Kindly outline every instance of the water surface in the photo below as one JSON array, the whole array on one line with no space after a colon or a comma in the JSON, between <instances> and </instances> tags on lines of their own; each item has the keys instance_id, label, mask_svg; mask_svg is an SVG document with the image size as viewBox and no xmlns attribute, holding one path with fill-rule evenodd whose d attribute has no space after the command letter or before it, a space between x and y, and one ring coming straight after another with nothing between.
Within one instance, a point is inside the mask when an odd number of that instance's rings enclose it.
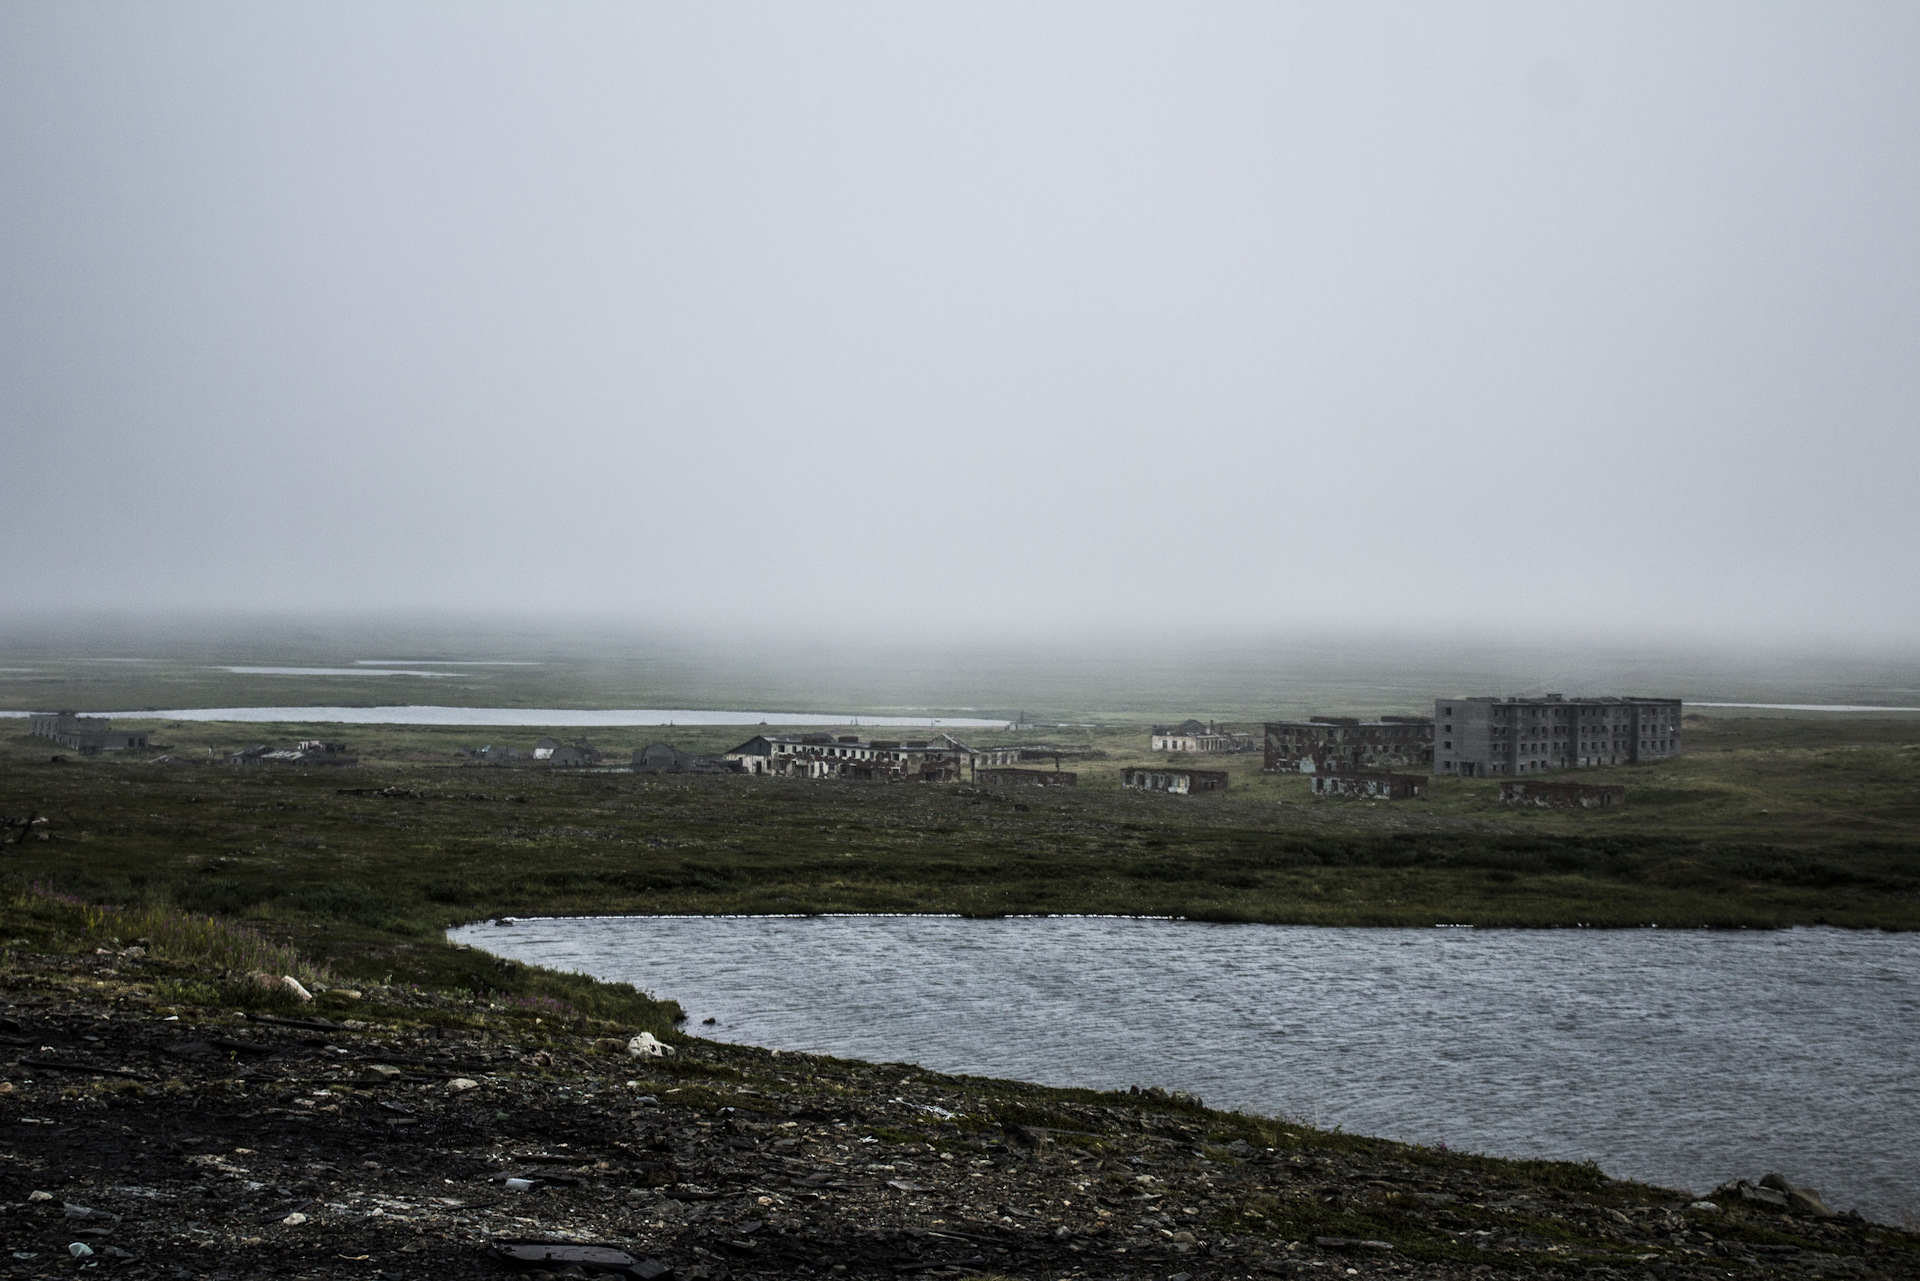
<instances>
[{"instance_id":1,"label":"water surface","mask_svg":"<svg viewBox=\"0 0 1920 1281\"><path fill-rule=\"evenodd\" d=\"M1920 1209L1920 1084L1914 1064L1920 1013L1920 936L1810 929L1775 932L1394 930L1226 925L1100 917L989 920L896 917L569 918L466 927L456 938L516 959L626 981L683 1003L697 1032L753 1044L1002 1077L1103 1088L1153 1084L1200 1093L1210 1105L1293 1116L1362 1133L1505 1155L1596 1161L1609 1173L1702 1192L1727 1179L1778 1170L1827 1192L1831 1203L1888 1220Z\"/></svg>"},{"instance_id":2,"label":"water surface","mask_svg":"<svg viewBox=\"0 0 1920 1281\"><path fill-rule=\"evenodd\" d=\"M1005 728L1007 720L956 717L890 716L697 709L564 709L390 705L370 707L311 706L198 708L88 713L117 719L203 721L254 723L314 723L537 727L593 727L695 725L836 726L845 727ZM0 711L0 716L27 717L27 711Z\"/></svg>"}]
</instances>

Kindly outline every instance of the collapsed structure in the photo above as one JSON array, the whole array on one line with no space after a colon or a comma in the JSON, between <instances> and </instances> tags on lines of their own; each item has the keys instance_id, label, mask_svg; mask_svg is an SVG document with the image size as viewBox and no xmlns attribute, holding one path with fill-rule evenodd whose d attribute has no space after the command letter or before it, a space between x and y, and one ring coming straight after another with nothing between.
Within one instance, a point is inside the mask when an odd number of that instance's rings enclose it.
<instances>
[{"instance_id":1,"label":"collapsed structure","mask_svg":"<svg viewBox=\"0 0 1920 1281\"><path fill-rule=\"evenodd\" d=\"M1679 755L1681 747L1682 700L1620 697L1568 699L1557 693L1538 697L1481 697L1435 700L1435 720L1440 730L1434 759L1440 774L1461 777L1536 773L1548 770L1646 763Z\"/></svg>"},{"instance_id":2,"label":"collapsed structure","mask_svg":"<svg viewBox=\"0 0 1920 1281\"><path fill-rule=\"evenodd\" d=\"M723 759L745 773L801 778L888 782L958 782L971 752L951 738L941 745L926 741L862 740L857 736L820 734L758 735L724 754Z\"/></svg>"},{"instance_id":3,"label":"collapsed structure","mask_svg":"<svg viewBox=\"0 0 1920 1281\"><path fill-rule=\"evenodd\" d=\"M347 746L343 743L329 743L319 740L301 740L292 746L277 748L264 744L234 752L227 757L227 763L237 765L279 764L284 765L334 766L352 766L358 763L357 758L347 755Z\"/></svg>"},{"instance_id":4,"label":"collapsed structure","mask_svg":"<svg viewBox=\"0 0 1920 1281\"><path fill-rule=\"evenodd\" d=\"M1062 759L1104 759L1107 753L1083 744L1041 744L1017 744L975 748L966 748L971 766L977 769L1051 761L1057 767ZM964 746L949 738L957 746Z\"/></svg>"},{"instance_id":5,"label":"collapsed structure","mask_svg":"<svg viewBox=\"0 0 1920 1281\"><path fill-rule=\"evenodd\" d=\"M1389 716L1373 721L1344 717L1314 716L1305 721L1264 723L1264 770L1268 772L1329 773L1390 772L1398 769L1431 767L1433 761L1434 725L1427 717Z\"/></svg>"},{"instance_id":6,"label":"collapsed structure","mask_svg":"<svg viewBox=\"0 0 1920 1281\"><path fill-rule=\"evenodd\" d=\"M1614 808L1624 804L1626 788L1618 785L1593 785L1568 782L1551 782L1539 780L1512 780L1500 784L1500 799L1503 804L1526 805L1548 808Z\"/></svg>"},{"instance_id":7,"label":"collapsed structure","mask_svg":"<svg viewBox=\"0 0 1920 1281\"><path fill-rule=\"evenodd\" d=\"M998 767L974 769L972 777L976 783L989 787L1000 786L1077 787L1077 773L1054 770L1038 770Z\"/></svg>"},{"instance_id":8,"label":"collapsed structure","mask_svg":"<svg viewBox=\"0 0 1920 1281\"><path fill-rule=\"evenodd\" d=\"M1317 796L1338 796L1388 800L1424 798L1429 780L1427 776L1372 772L1346 774L1316 774L1311 781L1311 793Z\"/></svg>"},{"instance_id":9,"label":"collapsed structure","mask_svg":"<svg viewBox=\"0 0 1920 1281\"><path fill-rule=\"evenodd\" d=\"M1157 767L1127 767L1122 770L1123 787L1183 795L1226 789L1229 784L1229 773L1223 770L1176 769Z\"/></svg>"},{"instance_id":10,"label":"collapsed structure","mask_svg":"<svg viewBox=\"0 0 1920 1281\"><path fill-rule=\"evenodd\" d=\"M88 755L102 751L127 750L145 750L148 746L147 731L112 730L110 718L81 716L71 711L33 712L29 714L29 735L49 739L61 746Z\"/></svg>"}]
</instances>

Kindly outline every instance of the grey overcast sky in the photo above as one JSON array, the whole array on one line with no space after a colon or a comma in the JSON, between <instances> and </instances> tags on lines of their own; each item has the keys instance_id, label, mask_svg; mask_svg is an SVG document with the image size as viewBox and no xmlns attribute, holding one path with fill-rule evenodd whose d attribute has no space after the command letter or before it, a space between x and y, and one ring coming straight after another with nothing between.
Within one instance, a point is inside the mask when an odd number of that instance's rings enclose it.
<instances>
[{"instance_id":1,"label":"grey overcast sky","mask_svg":"<svg viewBox=\"0 0 1920 1281\"><path fill-rule=\"evenodd\" d=\"M1333 625L1393 633L1913 637L1920 598L1920 4L1158 3L40 3L0 2L0 586L11 606L545 610L676 620L931 623L987 634L1085 625L1145 632Z\"/></svg>"}]
</instances>

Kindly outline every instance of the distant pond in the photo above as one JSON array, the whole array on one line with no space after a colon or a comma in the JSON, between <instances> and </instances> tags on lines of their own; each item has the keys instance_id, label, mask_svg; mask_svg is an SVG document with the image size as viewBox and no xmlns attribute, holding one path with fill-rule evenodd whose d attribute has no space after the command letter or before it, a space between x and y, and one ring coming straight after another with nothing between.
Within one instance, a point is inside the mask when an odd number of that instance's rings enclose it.
<instances>
[{"instance_id":1,"label":"distant pond","mask_svg":"<svg viewBox=\"0 0 1920 1281\"><path fill-rule=\"evenodd\" d=\"M1822 1190L1831 1204L1893 1222L1920 1209L1920 936L1806 929L1776 932L1403 930L1222 925L1095 916L980 920L919 916L561 918L466 926L452 937L513 959L628 982L684 1005L691 1030L720 1040L1095 1089L1152 1085L1197 1092L1212 1106L1297 1117L1324 1127L1499 1155L1596 1161L1607 1173L1703 1193L1724 1180L1777 1170Z\"/></svg>"}]
</instances>

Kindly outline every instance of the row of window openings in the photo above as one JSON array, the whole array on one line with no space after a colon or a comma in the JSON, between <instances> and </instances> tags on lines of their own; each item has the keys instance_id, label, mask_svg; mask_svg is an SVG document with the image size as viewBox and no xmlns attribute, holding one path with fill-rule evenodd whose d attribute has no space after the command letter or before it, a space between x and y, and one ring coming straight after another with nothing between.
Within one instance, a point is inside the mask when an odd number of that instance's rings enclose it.
<instances>
[{"instance_id":1,"label":"row of window openings","mask_svg":"<svg viewBox=\"0 0 1920 1281\"><path fill-rule=\"evenodd\" d=\"M1554 741L1550 743L1528 743L1519 745L1528 750L1540 750L1557 751L1564 750L1570 745L1560 741ZM1624 741L1610 741L1606 743L1595 741L1583 741L1580 748L1589 750L1605 748L1610 746L1616 749L1626 746ZM1671 740L1657 739L1641 739L1641 746L1657 750L1669 750L1674 746ZM1453 746L1452 740L1444 740L1442 749L1451 750Z\"/></svg>"}]
</instances>

